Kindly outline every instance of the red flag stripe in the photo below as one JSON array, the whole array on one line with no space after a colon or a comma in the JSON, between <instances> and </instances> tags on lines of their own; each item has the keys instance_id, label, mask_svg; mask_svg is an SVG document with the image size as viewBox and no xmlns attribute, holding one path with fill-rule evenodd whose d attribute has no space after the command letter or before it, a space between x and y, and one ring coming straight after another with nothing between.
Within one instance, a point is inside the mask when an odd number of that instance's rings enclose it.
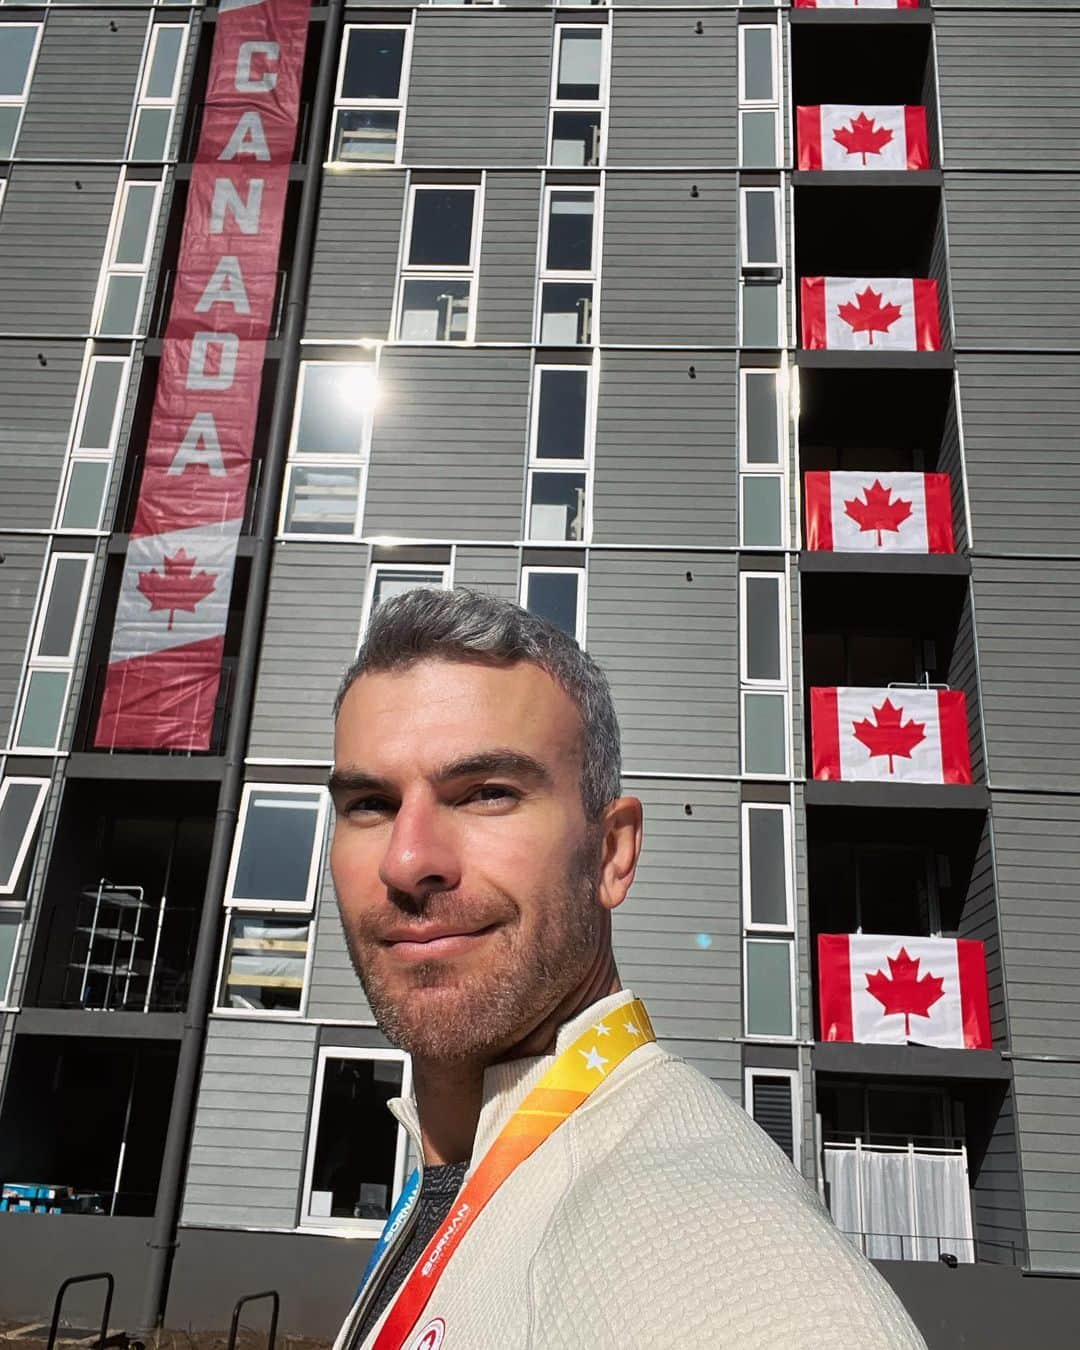
<instances>
[{"instance_id":1,"label":"red flag stripe","mask_svg":"<svg viewBox=\"0 0 1080 1350\"><path fill-rule=\"evenodd\" d=\"M798 168L802 171L822 170L821 128L820 106L797 107Z\"/></svg>"},{"instance_id":2,"label":"red flag stripe","mask_svg":"<svg viewBox=\"0 0 1080 1350\"><path fill-rule=\"evenodd\" d=\"M850 942L848 935L818 934L819 1038L827 1042L852 1042L854 1038L851 995Z\"/></svg>"},{"instance_id":3,"label":"red flag stripe","mask_svg":"<svg viewBox=\"0 0 1080 1350\"><path fill-rule=\"evenodd\" d=\"M955 542L953 529L951 479L948 473L932 473L925 476L928 549L931 554L951 554L955 552Z\"/></svg>"},{"instance_id":4,"label":"red flag stripe","mask_svg":"<svg viewBox=\"0 0 1080 1350\"><path fill-rule=\"evenodd\" d=\"M841 775L838 698L836 688L826 687L811 687L811 710L812 770L814 779L822 781L840 781Z\"/></svg>"},{"instance_id":5,"label":"red flag stripe","mask_svg":"<svg viewBox=\"0 0 1080 1350\"><path fill-rule=\"evenodd\" d=\"M810 471L804 475L806 549L817 551L831 551L834 545L833 540L830 476L828 472Z\"/></svg>"},{"instance_id":6,"label":"red flag stripe","mask_svg":"<svg viewBox=\"0 0 1080 1350\"><path fill-rule=\"evenodd\" d=\"M193 738L212 725L224 648L223 635L110 664L94 744L106 748L148 743L163 749L188 749Z\"/></svg>"},{"instance_id":7,"label":"red flag stripe","mask_svg":"<svg viewBox=\"0 0 1080 1350\"><path fill-rule=\"evenodd\" d=\"M972 779L966 700L964 692L960 690L938 690L938 709L941 745L943 782L947 784L971 785Z\"/></svg>"},{"instance_id":8,"label":"red flag stripe","mask_svg":"<svg viewBox=\"0 0 1080 1350\"><path fill-rule=\"evenodd\" d=\"M964 1042L967 1049L992 1049L993 1042L990 1024L988 986L984 944L980 941L960 939L956 943Z\"/></svg>"},{"instance_id":9,"label":"red flag stripe","mask_svg":"<svg viewBox=\"0 0 1080 1350\"><path fill-rule=\"evenodd\" d=\"M827 348L827 333L824 277L803 277L800 284L802 331L802 347L807 350L823 350Z\"/></svg>"},{"instance_id":10,"label":"red flag stripe","mask_svg":"<svg viewBox=\"0 0 1080 1350\"><path fill-rule=\"evenodd\" d=\"M939 351L942 347L937 282L933 279L915 278L912 283L915 316L916 338L916 349L923 351Z\"/></svg>"},{"instance_id":11,"label":"red flag stripe","mask_svg":"<svg viewBox=\"0 0 1080 1350\"><path fill-rule=\"evenodd\" d=\"M930 166L926 109L922 106L904 106L907 166L909 170L927 170Z\"/></svg>"}]
</instances>

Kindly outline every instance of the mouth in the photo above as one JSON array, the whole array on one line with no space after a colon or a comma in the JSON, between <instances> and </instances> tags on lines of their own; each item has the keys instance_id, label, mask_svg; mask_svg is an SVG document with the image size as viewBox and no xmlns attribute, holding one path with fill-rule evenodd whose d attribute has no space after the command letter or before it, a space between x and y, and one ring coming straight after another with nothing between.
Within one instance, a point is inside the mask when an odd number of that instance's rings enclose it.
<instances>
[{"instance_id":1,"label":"mouth","mask_svg":"<svg viewBox=\"0 0 1080 1350\"><path fill-rule=\"evenodd\" d=\"M484 939L496 929L496 923L474 930L469 930L436 925L417 928L394 930L382 939L382 944L395 958L406 961L418 961L444 959L466 954L480 946Z\"/></svg>"}]
</instances>

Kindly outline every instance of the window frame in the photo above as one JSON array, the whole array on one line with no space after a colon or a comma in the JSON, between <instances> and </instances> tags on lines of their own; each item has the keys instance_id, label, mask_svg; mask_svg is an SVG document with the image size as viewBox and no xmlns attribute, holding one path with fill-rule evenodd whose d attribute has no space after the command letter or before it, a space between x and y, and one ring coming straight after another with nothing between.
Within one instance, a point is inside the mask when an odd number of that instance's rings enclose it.
<instances>
[{"instance_id":1,"label":"window frame","mask_svg":"<svg viewBox=\"0 0 1080 1350\"><path fill-rule=\"evenodd\" d=\"M118 356L88 353L84 361L76 404L68 439L66 460L53 518L53 530L62 535L84 535L101 531L111 480L111 470L119 443L129 390L132 361L131 355ZM80 443L89 407L89 398L93 385L94 373L99 365L120 365L122 373L106 447L81 447ZM94 528L62 525L74 468L78 463L101 463L109 467L99 508L97 523Z\"/></svg>"},{"instance_id":2,"label":"window frame","mask_svg":"<svg viewBox=\"0 0 1080 1350\"><path fill-rule=\"evenodd\" d=\"M549 110L606 110L609 99L610 85L610 26L607 22L562 20L556 18L554 24L552 68L549 95ZM601 34L600 77L597 97L593 99L560 99L558 95L559 75L563 37L567 31L579 32L583 29L598 29Z\"/></svg>"},{"instance_id":3,"label":"window frame","mask_svg":"<svg viewBox=\"0 0 1080 1350\"><path fill-rule=\"evenodd\" d=\"M256 917L262 918L273 917L289 918L289 915L267 915L265 911L249 909L246 905L223 905L223 925L212 1011L214 1016L253 1019L297 1019L306 1016L316 935L317 902L310 916L296 914L297 925L306 923L308 934L299 1004L298 1009L255 1009L231 1008L222 1002L226 957L230 940L232 924L235 918Z\"/></svg>"},{"instance_id":4,"label":"window frame","mask_svg":"<svg viewBox=\"0 0 1080 1350\"><path fill-rule=\"evenodd\" d=\"M742 801L740 813L740 840L743 918L744 934L793 934L795 926L793 821L790 803ZM753 920L750 826L749 816L752 811L766 811L781 814L783 833L783 865L785 889L785 911L787 922L783 924L767 924Z\"/></svg>"},{"instance_id":5,"label":"window frame","mask_svg":"<svg viewBox=\"0 0 1080 1350\"><path fill-rule=\"evenodd\" d=\"M797 1001L795 937L782 934L771 936L744 932L742 939L742 994L744 1035L747 1040L772 1042L779 1041L792 1041L797 1039L799 1009ZM749 1024L749 1000L750 988L748 951L751 943L786 946L788 957L790 1025L791 1031L784 1033L751 1031Z\"/></svg>"},{"instance_id":6,"label":"window frame","mask_svg":"<svg viewBox=\"0 0 1080 1350\"><path fill-rule=\"evenodd\" d=\"M484 207L485 183L482 174L480 183L443 183L433 182L409 183L403 220L397 281L392 316L392 341L409 345L438 346L475 342L478 280L478 263L480 255ZM469 192L473 194L473 211L470 244L469 264L438 265L411 264L407 261L411 246L416 194L425 190ZM408 280L468 280L469 288L466 333L463 338L441 338L424 339L401 336L401 329L405 311L405 291Z\"/></svg>"},{"instance_id":7,"label":"window frame","mask_svg":"<svg viewBox=\"0 0 1080 1350\"><path fill-rule=\"evenodd\" d=\"M20 911L13 908L0 906L0 924L14 920L13 925L15 932L10 963L5 980L0 969L0 1010L10 1010L18 1005L12 1005L11 999L14 983L15 968L17 963L26 919Z\"/></svg>"},{"instance_id":8,"label":"window frame","mask_svg":"<svg viewBox=\"0 0 1080 1350\"><path fill-rule=\"evenodd\" d=\"M277 914L292 915L311 914L317 902L319 878L323 870L326 847L330 801L328 789L317 784L250 781L245 783L233 841L223 900L223 908L257 914ZM307 792L317 797L316 821L304 901L263 901L235 895L235 886L251 804L255 794L294 794Z\"/></svg>"},{"instance_id":9,"label":"window frame","mask_svg":"<svg viewBox=\"0 0 1080 1350\"><path fill-rule=\"evenodd\" d=\"M177 105L182 85L191 27L189 23L184 22L150 23L142 68L133 104L126 144L126 158L132 160L139 123L140 112L144 109L169 109L170 115L162 158L161 162L169 160L175 130ZM150 96L145 91L151 75L161 32L164 28L175 28L181 32L181 40L169 96Z\"/></svg>"},{"instance_id":10,"label":"window frame","mask_svg":"<svg viewBox=\"0 0 1080 1350\"><path fill-rule=\"evenodd\" d=\"M389 164L400 165L402 161L410 77L414 26L412 23L362 22L348 22L344 28L335 83L330 134L326 164L333 165L336 171L383 167ZM342 89L352 31L362 29L374 29L380 31L404 31L404 39L397 97L393 99L371 98L351 99L343 96ZM393 160L360 161L334 158L334 151L337 139L340 114L343 110L376 110L395 111L399 113Z\"/></svg>"},{"instance_id":11,"label":"window frame","mask_svg":"<svg viewBox=\"0 0 1080 1350\"><path fill-rule=\"evenodd\" d=\"M768 781L787 781L790 777L792 756L789 690L772 687L743 685L740 689L740 777ZM783 721L785 730L784 747L784 765L782 770L771 772L748 768L746 761L746 695L761 696L783 701Z\"/></svg>"},{"instance_id":12,"label":"window frame","mask_svg":"<svg viewBox=\"0 0 1080 1350\"><path fill-rule=\"evenodd\" d=\"M792 1163L797 1171L801 1171L802 1161L802 1081L800 1069L776 1068L769 1068L762 1066L745 1066L743 1076L744 1108L751 1119L758 1123L753 1113L753 1085L755 1077L776 1078L785 1078L789 1081L792 1127L793 1154Z\"/></svg>"},{"instance_id":13,"label":"window frame","mask_svg":"<svg viewBox=\"0 0 1080 1350\"><path fill-rule=\"evenodd\" d=\"M57 550L50 555L35 623L27 664L50 669L66 669L75 661L93 568L94 555L90 553ZM71 636L64 656L44 656L40 654L40 646L58 566L62 562L76 561L83 563L83 574L76 604Z\"/></svg>"},{"instance_id":14,"label":"window frame","mask_svg":"<svg viewBox=\"0 0 1080 1350\"><path fill-rule=\"evenodd\" d=\"M779 28L777 23L764 23L760 24L739 24L738 59L738 102L740 109L777 109L780 102L780 65ZM747 33L756 31L767 31L770 35L770 58L773 92L772 97L767 99L749 97L746 88L746 82L748 62L746 57Z\"/></svg>"},{"instance_id":15,"label":"window frame","mask_svg":"<svg viewBox=\"0 0 1080 1350\"><path fill-rule=\"evenodd\" d=\"M528 467L577 468L592 469L594 460L596 407L595 396L597 382L592 362L573 363L551 362L534 358L529 419ZM584 372L586 377L585 420L583 443L584 452L582 458L556 457L538 457L537 450L538 445L542 378L545 371L562 372Z\"/></svg>"},{"instance_id":16,"label":"window frame","mask_svg":"<svg viewBox=\"0 0 1080 1350\"><path fill-rule=\"evenodd\" d=\"M5 24L3 28L36 28L36 35L29 59L21 93L17 95L0 95L0 107L18 107L20 111L13 135L9 159L14 160L17 156L18 144L25 116L30 90L35 73L43 39L44 23L23 22L19 23Z\"/></svg>"},{"instance_id":17,"label":"window frame","mask_svg":"<svg viewBox=\"0 0 1080 1350\"><path fill-rule=\"evenodd\" d=\"M580 647L585 648L586 622L587 618L586 571L584 567L553 564L522 564L518 592L518 604L527 610L528 584L534 574L574 574L578 579L576 603L576 630L574 636Z\"/></svg>"},{"instance_id":18,"label":"window frame","mask_svg":"<svg viewBox=\"0 0 1080 1350\"><path fill-rule=\"evenodd\" d=\"M743 273L773 272L784 267L784 243L782 231L781 190L778 186L754 185L740 185L739 193L740 265ZM770 196L772 200L774 231L776 242L775 257L767 260L749 260L748 198L752 194Z\"/></svg>"},{"instance_id":19,"label":"window frame","mask_svg":"<svg viewBox=\"0 0 1080 1350\"><path fill-rule=\"evenodd\" d=\"M36 800L31 810L29 821L16 854L11 871L6 877L0 876L0 912L10 912L16 906L23 908L23 901L13 901L9 898L15 895L42 815L50 784L50 779L19 775L14 775L0 780L0 811L1 815L12 785L32 785L38 788Z\"/></svg>"},{"instance_id":20,"label":"window frame","mask_svg":"<svg viewBox=\"0 0 1080 1350\"><path fill-rule=\"evenodd\" d=\"M543 190L539 261L538 271L541 281L568 281L595 280L597 272L597 260L600 236L601 190L599 186L580 184L557 184L546 183ZM555 193L575 193L592 197L592 217L590 255L590 266L586 269L551 269L547 264L553 199Z\"/></svg>"},{"instance_id":21,"label":"window frame","mask_svg":"<svg viewBox=\"0 0 1080 1350\"><path fill-rule=\"evenodd\" d=\"M412 1068L410 1056L403 1051L389 1048L322 1045L318 1050L305 1137L304 1169L299 1202L297 1228L305 1231L344 1232L358 1236L379 1237L385 1225L385 1220L369 1219L337 1219L310 1215L310 1204L315 1158L317 1148L327 1059L344 1059L399 1062L402 1066L401 1096L408 1098L412 1090ZM409 1142L408 1131L398 1122L394 1169L388 1210L391 1214L405 1184Z\"/></svg>"},{"instance_id":22,"label":"window frame","mask_svg":"<svg viewBox=\"0 0 1080 1350\"><path fill-rule=\"evenodd\" d=\"M146 300L147 278L154 251L155 236L159 220L164 185L161 179L130 178L125 175L118 184L92 316L92 333L107 338L131 338L139 335ZM143 259L139 264L115 263L115 255L122 231L124 217L130 192L133 187L152 187L154 199L147 230L146 243ZM109 285L112 277L132 276L140 278L139 298L136 306L135 327L132 333L101 333L101 327L108 297Z\"/></svg>"},{"instance_id":23,"label":"window frame","mask_svg":"<svg viewBox=\"0 0 1080 1350\"><path fill-rule=\"evenodd\" d=\"M787 419L783 372L782 367L768 367L746 366L739 369L739 415L738 428L740 473L771 475L783 474L786 466L786 429ZM749 457L747 376L767 375L774 377L775 393L777 449L777 458L775 462L761 461L751 461Z\"/></svg>"},{"instance_id":24,"label":"window frame","mask_svg":"<svg viewBox=\"0 0 1080 1350\"><path fill-rule=\"evenodd\" d=\"M790 618L785 572L776 571L759 571L747 570L739 572L739 627L740 683L744 688L752 691L765 690L787 690L790 662L788 653ZM751 580L775 580L777 584L777 615L779 630L779 640L778 644L780 669L777 678L752 677L748 672L748 650L749 628L748 621L747 582Z\"/></svg>"},{"instance_id":25,"label":"window frame","mask_svg":"<svg viewBox=\"0 0 1080 1350\"><path fill-rule=\"evenodd\" d=\"M369 563L365 578L360 627L357 648L361 645L371 619L376 582L380 573L411 572L426 570L442 572L442 586L437 588L445 591L453 589L453 561L444 564L430 563L381 562Z\"/></svg>"}]
</instances>

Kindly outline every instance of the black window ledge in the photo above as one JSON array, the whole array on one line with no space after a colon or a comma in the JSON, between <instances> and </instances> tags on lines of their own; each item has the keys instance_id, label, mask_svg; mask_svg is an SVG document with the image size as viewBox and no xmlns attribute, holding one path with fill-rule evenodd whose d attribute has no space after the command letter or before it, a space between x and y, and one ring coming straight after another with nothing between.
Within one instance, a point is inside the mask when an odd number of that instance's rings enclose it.
<instances>
[{"instance_id":1,"label":"black window ledge","mask_svg":"<svg viewBox=\"0 0 1080 1350\"><path fill-rule=\"evenodd\" d=\"M868 782L840 782L808 780L805 786L805 802L807 806L938 810L945 809L983 811L989 808L989 794L985 785L915 784Z\"/></svg>"},{"instance_id":2,"label":"black window ledge","mask_svg":"<svg viewBox=\"0 0 1080 1350\"><path fill-rule=\"evenodd\" d=\"M947 1049L914 1045L874 1045L833 1042L816 1042L813 1051L813 1068L817 1072L879 1077L908 1078L1007 1080L1012 1076L1011 1066L997 1050Z\"/></svg>"},{"instance_id":3,"label":"black window ledge","mask_svg":"<svg viewBox=\"0 0 1080 1350\"><path fill-rule=\"evenodd\" d=\"M969 557L961 554L850 553L813 550L802 550L799 555L799 571L808 574L853 574L870 573L881 575L967 576L972 572Z\"/></svg>"}]
</instances>

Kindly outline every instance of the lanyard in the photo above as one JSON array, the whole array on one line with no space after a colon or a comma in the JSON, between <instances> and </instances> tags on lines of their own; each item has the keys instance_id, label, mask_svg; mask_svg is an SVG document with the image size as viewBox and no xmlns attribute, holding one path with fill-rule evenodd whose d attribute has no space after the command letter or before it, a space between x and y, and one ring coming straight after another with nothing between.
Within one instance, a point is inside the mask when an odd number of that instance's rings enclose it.
<instances>
[{"instance_id":1,"label":"lanyard","mask_svg":"<svg viewBox=\"0 0 1080 1350\"><path fill-rule=\"evenodd\" d=\"M637 1047L656 1039L646 1009L639 999L620 1006L589 1028L563 1052L503 1128L460 1193L449 1216L427 1246L395 1300L375 1342L373 1350L399 1350L415 1326L449 1260L486 1203L518 1165L531 1155Z\"/></svg>"},{"instance_id":2,"label":"lanyard","mask_svg":"<svg viewBox=\"0 0 1080 1350\"><path fill-rule=\"evenodd\" d=\"M386 1222L362 1275L357 1291L357 1298L361 1293L389 1245L393 1242L405 1220L409 1209L420 1187L420 1170L416 1167L408 1177L398 1198Z\"/></svg>"}]
</instances>

